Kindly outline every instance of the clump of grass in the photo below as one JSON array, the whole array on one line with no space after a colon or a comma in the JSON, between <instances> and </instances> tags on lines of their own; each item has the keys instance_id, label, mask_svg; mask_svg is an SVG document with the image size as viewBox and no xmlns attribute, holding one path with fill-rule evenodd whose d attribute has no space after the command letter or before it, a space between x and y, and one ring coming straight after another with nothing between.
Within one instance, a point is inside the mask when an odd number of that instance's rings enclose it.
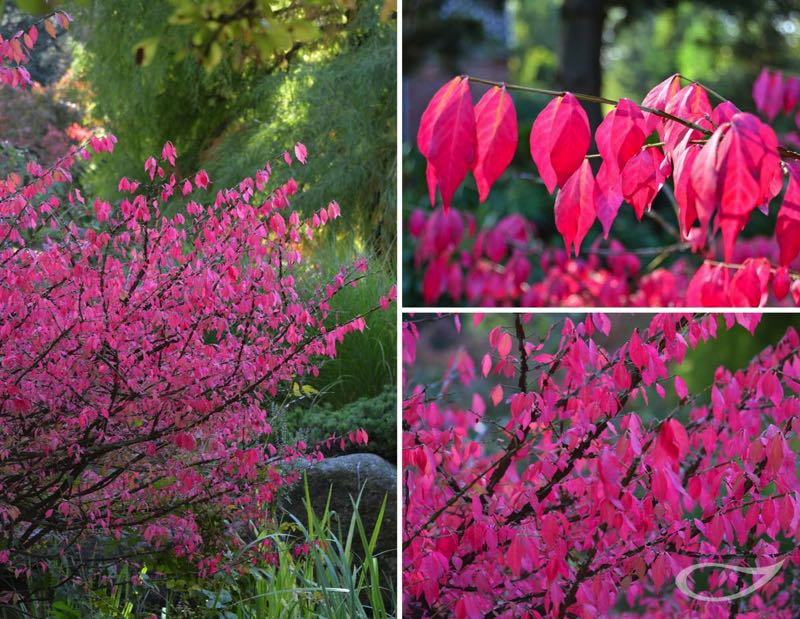
<instances>
[{"instance_id":1,"label":"clump of grass","mask_svg":"<svg viewBox=\"0 0 800 619\"><path fill-rule=\"evenodd\" d=\"M230 592L221 587L210 602L211 607L227 618L246 619L316 619L323 616L329 619L388 619L394 616L394 608L387 608L385 599L394 600L394 591L385 589L380 568L380 558L375 551L387 500L383 500L373 532L368 535L358 511L361 494L353 501L353 513L346 536L332 530L332 512L330 508L330 490L324 512L319 516L314 512L306 480L305 491L306 524L293 516L290 525L275 533L262 532L242 552L269 539L279 558L275 564L252 566L247 576L234 579L230 582ZM353 552L353 542L357 534L360 539L366 556L358 558ZM307 545L308 552L300 554L294 552L299 540Z\"/></svg>"}]
</instances>

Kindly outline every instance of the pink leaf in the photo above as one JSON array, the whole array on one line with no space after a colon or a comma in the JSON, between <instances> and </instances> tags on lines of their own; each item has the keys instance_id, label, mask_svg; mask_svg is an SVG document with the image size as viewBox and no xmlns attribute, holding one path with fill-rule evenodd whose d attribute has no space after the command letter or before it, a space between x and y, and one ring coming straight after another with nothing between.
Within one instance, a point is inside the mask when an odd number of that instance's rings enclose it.
<instances>
[{"instance_id":1,"label":"pink leaf","mask_svg":"<svg viewBox=\"0 0 800 619\"><path fill-rule=\"evenodd\" d=\"M667 419L661 426L657 439L656 447L654 453L657 459L666 459L674 465L678 464L680 459L687 453L689 445L688 436L686 430L680 422L674 419Z\"/></svg>"},{"instance_id":2,"label":"pink leaf","mask_svg":"<svg viewBox=\"0 0 800 619\"><path fill-rule=\"evenodd\" d=\"M503 397L503 390L502 385L498 384L491 389L490 396L493 404L496 406L502 401Z\"/></svg>"},{"instance_id":3,"label":"pink leaf","mask_svg":"<svg viewBox=\"0 0 800 619\"><path fill-rule=\"evenodd\" d=\"M563 187L581 165L588 151L591 137L587 115L576 98L570 92L552 100L535 119L530 136L530 151L539 173L549 192L553 192L556 186Z\"/></svg>"},{"instance_id":4,"label":"pink leaf","mask_svg":"<svg viewBox=\"0 0 800 619\"><path fill-rule=\"evenodd\" d=\"M491 187L511 162L516 151L518 138L517 118L513 102L504 88L493 87L481 99L475 107L475 119L477 130L477 161L473 172L478 187L480 202L483 203L488 196Z\"/></svg>"},{"instance_id":5,"label":"pink leaf","mask_svg":"<svg viewBox=\"0 0 800 619\"><path fill-rule=\"evenodd\" d=\"M778 473L783 463L784 457L784 441L782 436L778 431L767 443L767 469L773 476Z\"/></svg>"},{"instance_id":6,"label":"pink leaf","mask_svg":"<svg viewBox=\"0 0 800 619\"><path fill-rule=\"evenodd\" d=\"M688 390L685 382L681 377L676 375L674 381L675 390L677 395L680 400L684 400L688 395Z\"/></svg>"},{"instance_id":7,"label":"pink leaf","mask_svg":"<svg viewBox=\"0 0 800 619\"><path fill-rule=\"evenodd\" d=\"M731 282L730 298L735 306L750 307L760 307L766 302L771 268L769 263L766 259L761 258L757 259L747 259L743 264L743 268L738 269Z\"/></svg>"},{"instance_id":8,"label":"pink leaf","mask_svg":"<svg viewBox=\"0 0 800 619\"><path fill-rule=\"evenodd\" d=\"M294 148L294 152L297 159L301 164L305 165L307 160L307 150L304 144L300 143L297 143Z\"/></svg>"},{"instance_id":9,"label":"pink leaf","mask_svg":"<svg viewBox=\"0 0 800 619\"><path fill-rule=\"evenodd\" d=\"M596 130L595 139L598 150L603 159L603 163L613 170L620 171L624 168L629 159L638 154L646 139L644 116L638 106L628 99L622 98L617 106L608 113Z\"/></svg>"},{"instance_id":10,"label":"pink leaf","mask_svg":"<svg viewBox=\"0 0 800 619\"><path fill-rule=\"evenodd\" d=\"M664 156L657 148L646 148L637 155L629 160L622 173L622 193L625 198L634 208L638 219L641 220L645 211L649 209L655 196L661 188L667 175L662 167Z\"/></svg>"},{"instance_id":11,"label":"pink leaf","mask_svg":"<svg viewBox=\"0 0 800 619\"><path fill-rule=\"evenodd\" d=\"M505 358L510 353L513 344L511 336L507 333L503 333L499 340L497 349L499 354L501 358Z\"/></svg>"},{"instance_id":12,"label":"pink leaf","mask_svg":"<svg viewBox=\"0 0 800 619\"><path fill-rule=\"evenodd\" d=\"M619 172L603 162L600 167L596 179L596 185L597 189L596 198L596 210L597 218L600 222L603 230L604 238L608 238L611 226L616 218L623 199L621 184L621 177Z\"/></svg>"},{"instance_id":13,"label":"pink leaf","mask_svg":"<svg viewBox=\"0 0 800 619\"><path fill-rule=\"evenodd\" d=\"M642 102L642 106L664 112L667 103L680 89L680 78L678 74L674 74L657 85L646 95ZM664 122L662 118L652 113L645 111L644 113L646 126L645 133L649 135L658 127L660 132Z\"/></svg>"},{"instance_id":14,"label":"pink leaf","mask_svg":"<svg viewBox=\"0 0 800 619\"><path fill-rule=\"evenodd\" d=\"M789 292L791 281L789 275L788 269L785 265L777 269L773 275L772 280L772 284L773 292L777 300L780 301L784 299Z\"/></svg>"},{"instance_id":15,"label":"pink leaf","mask_svg":"<svg viewBox=\"0 0 800 619\"><path fill-rule=\"evenodd\" d=\"M476 163L477 153L477 138L475 121L468 81L464 79L456 83L448 98L442 100L442 106L433 126L428 154L428 160L435 171L436 180L443 202L444 208L449 209L453 195L460 184Z\"/></svg>"},{"instance_id":16,"label":"pink leaf","mask_svg":"<svg viewBox=\"0 0 800 619\"><path fill-rule=\"evenodd\" d=\"M789 172L789 183L777 216L776 229L775 235L780 249L780 261L782 265L787 266L794 261L800 251L800 162L796 161L786 162Z\"/></svg>"},{"instance_id":17,"label":"pink leaf","mask_svg":"<svg viewBox=\"0 0 800 619\"><path fill-rule=\"evenodd\" d=\"M579 169L571 176L557 196L554 207L556 228L563 237L568 253L574 245L575 256L579 253L581 243L596 218L596 185L589 162L585 158Z\"/></svg>"},{"instance_id":18,"label":"pink leaf","mask_svg":"<svg viewBox=\"0 0 800 619\"><path fill-rule=\"evenodd\" d=\"M717 212L718 226L722 229L725 261L731 261L735 239L746 224L751 211L773 197L775 189L774 181L781 173L777 147L778 143L774 131L750 114L741 113L733 116L730 122L719 127L701 150L693 164L691 181L697 195L697 209L700 222L705 228L713 214Z\"/></svg>"},{"instance_id":19,"label":"pink leaf","mask_svg":"<svg viewBox=\"0 0 800 619\"><path fill-rule=\"evenodd\" d=\"M486 354L482 357L481 367L482 373L484 377L488 376L492 366L492 361L490 355Z\"/></svg>"}]
</instances>

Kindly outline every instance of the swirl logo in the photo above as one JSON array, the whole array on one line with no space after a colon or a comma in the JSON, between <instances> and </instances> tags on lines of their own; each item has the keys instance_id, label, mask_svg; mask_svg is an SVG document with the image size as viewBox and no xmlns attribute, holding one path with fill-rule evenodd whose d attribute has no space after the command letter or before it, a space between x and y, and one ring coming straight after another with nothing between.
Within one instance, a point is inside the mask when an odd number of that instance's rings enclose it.
<instances>
[{"instance_id":1,"label":"swirl logo","mask_svg":"<svg viewBox=\"0 0 800 619\"><path fill-rule=\"evenodd\" d=\"M675 578L675 582L679 590L688 596L695 599L708 602L726 602L749 595L765 585L778 573L784 562L782 560L772 565L757 567L746 567L707 562L690 565L679 572ZM720 568L753 575L761 575L748 587L733 594L716 597L694 592L688 588L687 581L690 574L699 569L704 568Z\"/></svg>"}]
</instances>

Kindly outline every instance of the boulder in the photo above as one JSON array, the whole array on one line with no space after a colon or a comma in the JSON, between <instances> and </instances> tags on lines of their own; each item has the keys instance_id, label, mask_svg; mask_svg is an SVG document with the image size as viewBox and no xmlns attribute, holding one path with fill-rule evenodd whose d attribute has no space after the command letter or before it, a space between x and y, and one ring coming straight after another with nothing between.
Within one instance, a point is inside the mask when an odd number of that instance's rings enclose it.
<instances>
[{"instance_id":1,"label":"boulder","mask_svg":"<svg viewBox=\"0 0 800 619\"><path fill-rule=\"evenodd\" d=\"M332 519L332 528L335 532L342 531L342 536L346 536L353 512L351 497L356 500L363 486L359 507L359 512L368 537L372 534L383 499L389 495L374 554L379 554L379 565L396 593L397 529L397 480L395 466L375 454L353 454L330 458L304 466L304 472L307 479L312 506L318 516L323 513L330 488L332 487L330 509L337 514ZM303 475L300 481L292 486L281 501L280 507L297 518L300 522L307 524L304 497ZM353 547L355 553L363 557L363 547L356 532Z\"/></svg>"}]
</instances>

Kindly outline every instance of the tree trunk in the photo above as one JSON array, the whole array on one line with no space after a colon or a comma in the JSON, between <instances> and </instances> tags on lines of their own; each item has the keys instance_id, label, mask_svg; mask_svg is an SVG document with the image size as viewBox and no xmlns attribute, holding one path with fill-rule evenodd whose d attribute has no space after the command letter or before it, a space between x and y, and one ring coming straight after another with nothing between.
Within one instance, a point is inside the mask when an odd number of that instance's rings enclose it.
<instances>
[{"instance_id":1,"label":"tree trunk","mask_svg":"<svg viewBox=\"0 0 800 619\"><path fill-rule=\"evenodd\" d=\"M600 58L601 54L603 29L606 16L606 0L564 0L561 10L561 34L559 78L563 89L575 92L597 95L601 94L602 79ZM583 103L593 130L598 126L602 118L599 104Z\"/></svg>"}]
</instances>

